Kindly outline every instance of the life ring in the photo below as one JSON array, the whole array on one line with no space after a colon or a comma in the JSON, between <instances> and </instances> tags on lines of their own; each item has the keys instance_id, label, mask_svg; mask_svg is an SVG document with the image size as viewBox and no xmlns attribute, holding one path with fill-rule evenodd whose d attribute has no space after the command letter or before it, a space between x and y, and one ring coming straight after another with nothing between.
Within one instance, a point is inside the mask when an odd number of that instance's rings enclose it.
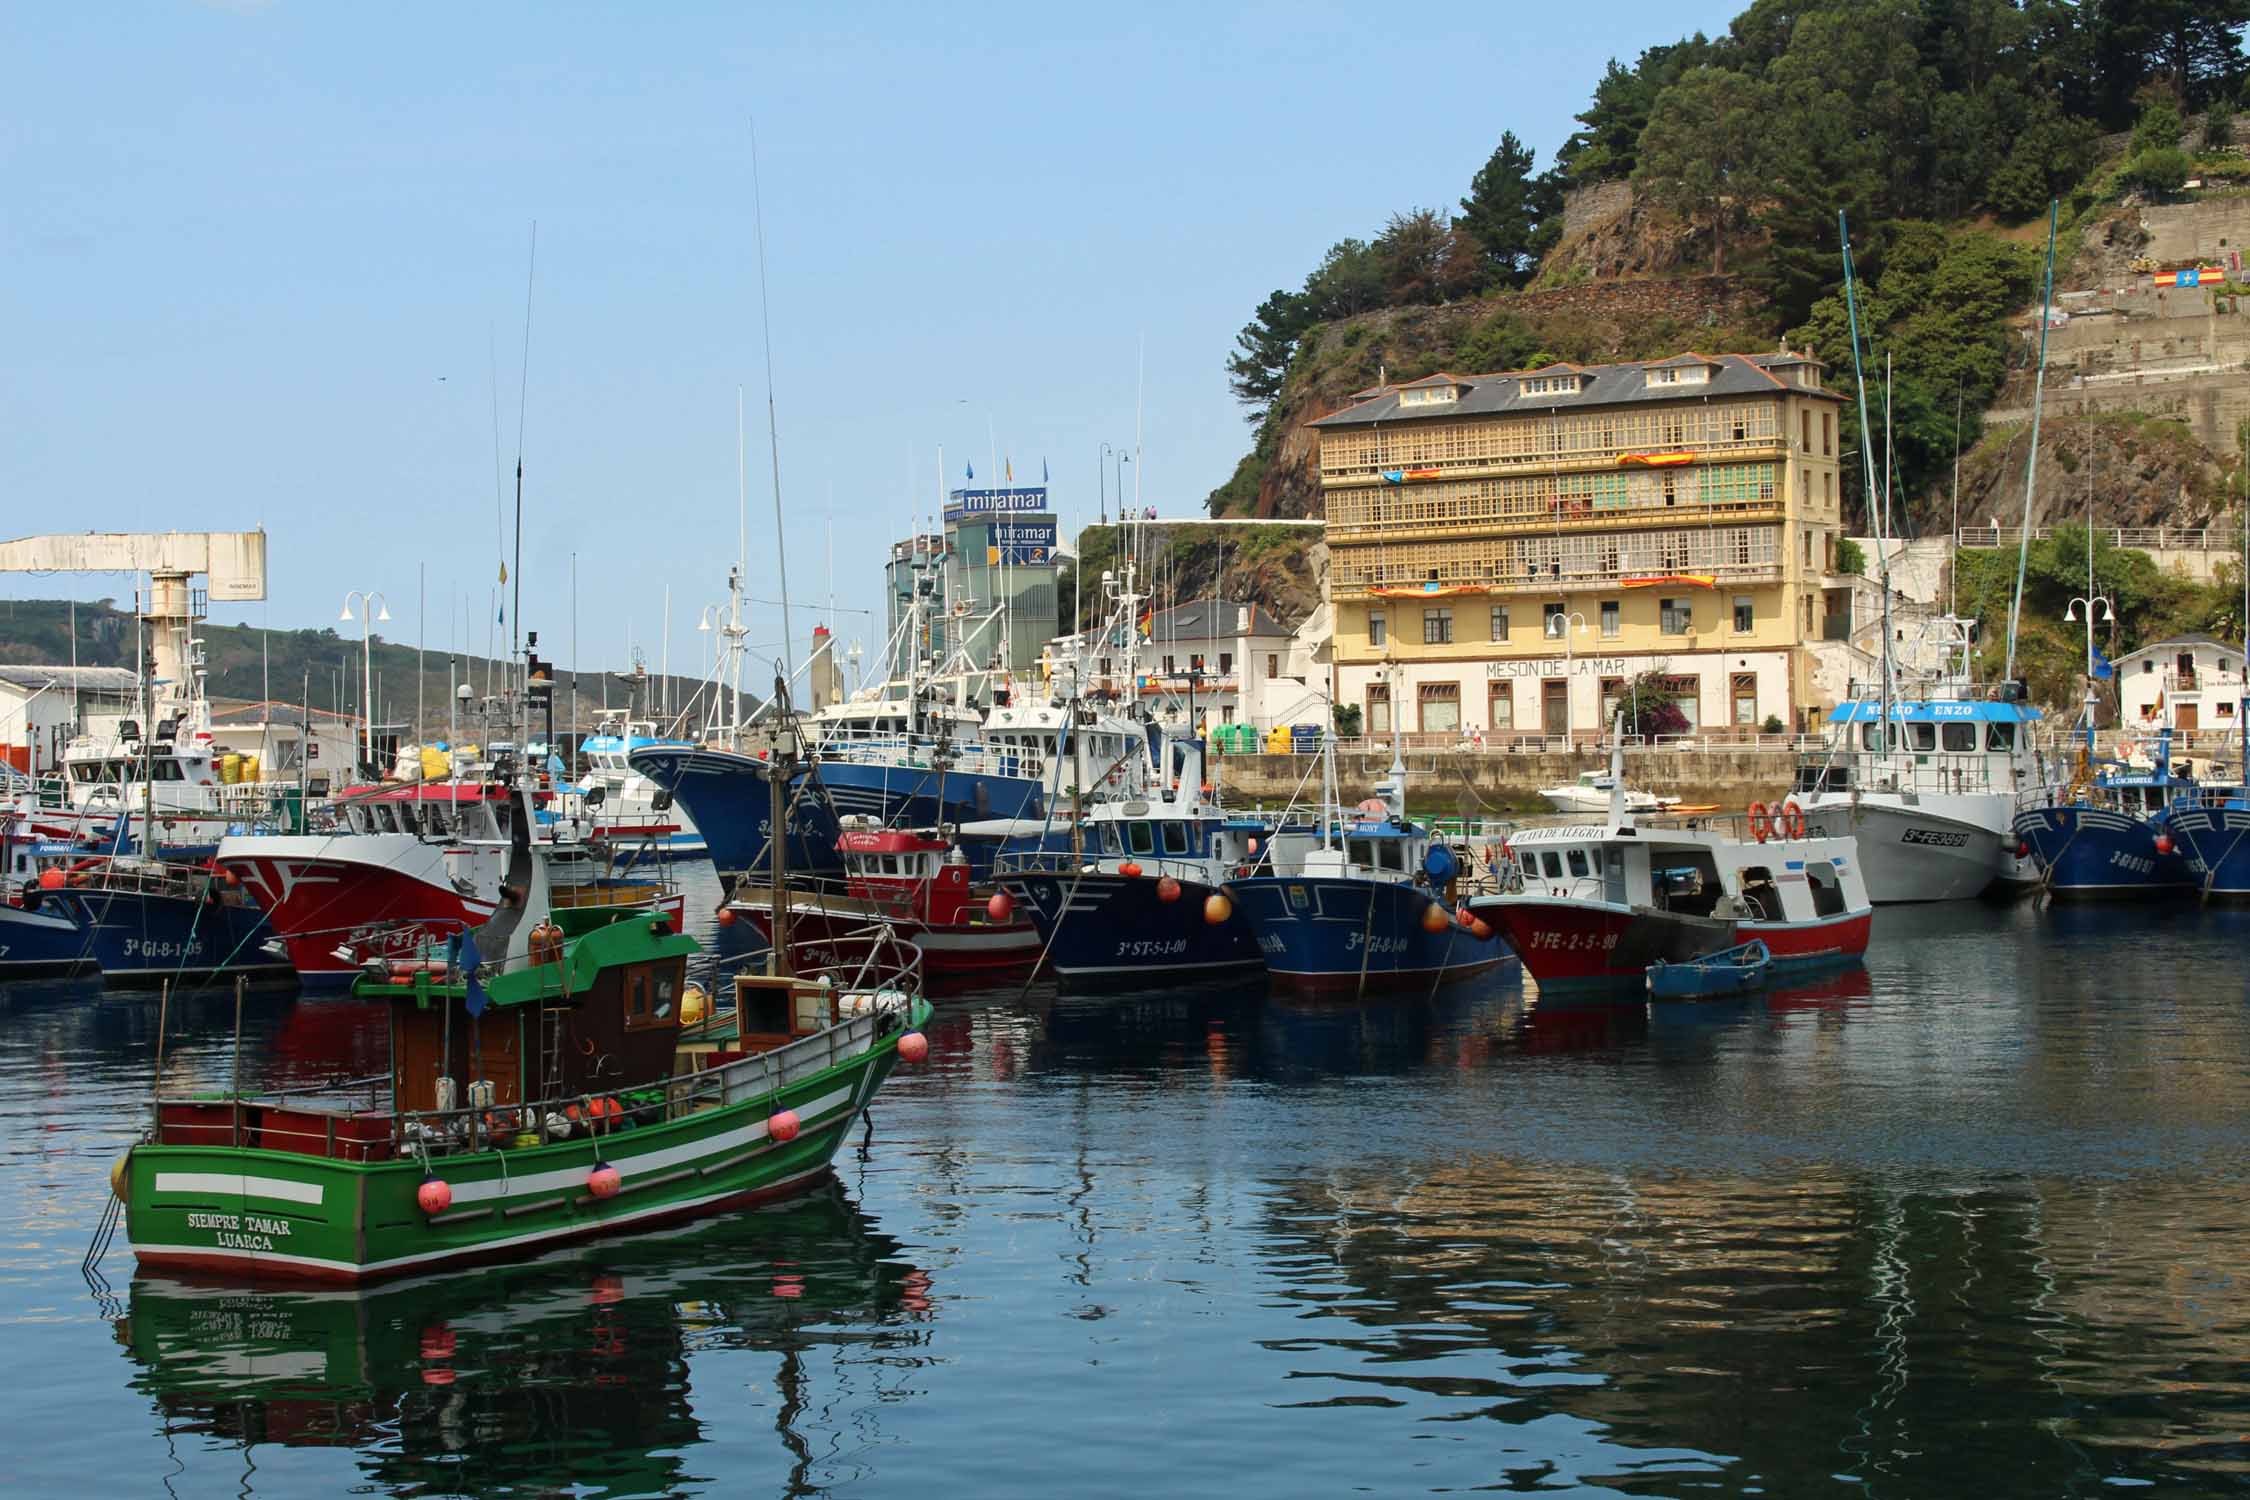
<instances>
[{"instance_id":1,"label":"life ring","mask_svg":"<svg viewBox=\"0 0 2250 1500\"><path fill-rule=\"evenodd\" d=\"M1760 801L1753 801L1747 806L1748 829L1758 843L1765 843L1773 830L1771 817L1765 804Z\"/></svg>"},{"instance_id":2,"label":"life ring","mask_svg":"<svg viewBox=\"0 0 2250 1500\"><path fill-rule=\"evenodd\" d=\"M1778 817L1785 825L1787 837L1792 840L1803 840L1806 836L1806 826L1803 809L1793 798L1783 804Z\"/></svg>"}]
</instances>

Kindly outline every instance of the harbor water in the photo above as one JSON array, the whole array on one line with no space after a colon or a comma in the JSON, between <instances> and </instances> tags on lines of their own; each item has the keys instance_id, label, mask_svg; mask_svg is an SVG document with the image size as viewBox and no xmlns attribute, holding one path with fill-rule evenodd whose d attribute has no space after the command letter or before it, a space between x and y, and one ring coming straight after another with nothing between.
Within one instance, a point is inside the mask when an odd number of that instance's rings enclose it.
<instances>
[{"instance_id":1,"label":"harbor water","mask_svg":"<svg viewBox=\"0 0 2250 1500\"><path fill-rule=\"evenodd\" d=\"M3 1472L9 1495L1397 1495L1485 1489L1624 1495L2045 1496L2250 1489L2250 1304L2236 1272L2250 1234L2248 913L1958 905L1879 912L1867 967L1750 1000L1666 1006L1545 1003L1508 978L1399 1001L1295 1003L1250 986L1060 998L1048 984L942 998L926 1065L899 1071L824 1190L789 1204L505 1266L344 1293L198 1286L136 1274L120 1238L90 1287L79 1265L156 1065L157 999L74 982L0 988L0 1314L16 1392ZM378 1011L350 1000L254 990L243 1011L244 1082L299 1082L384 1067ZM173 996L165 1068L171 1086L226 1087L236 1063L231 992Z\"/></svg>"}]
</instances>

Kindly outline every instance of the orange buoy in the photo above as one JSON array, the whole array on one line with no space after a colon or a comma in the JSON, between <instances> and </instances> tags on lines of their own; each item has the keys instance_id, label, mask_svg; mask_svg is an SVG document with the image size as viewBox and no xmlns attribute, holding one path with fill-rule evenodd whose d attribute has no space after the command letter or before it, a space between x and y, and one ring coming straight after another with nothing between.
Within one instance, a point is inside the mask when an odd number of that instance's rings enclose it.
<instances>
[{"instance_id":1,"label":"orange buoy","mask_svg":"<svg viewBox=\"0 0 2250 1500\"><path fill-rule=\"evenodd\" d=\"M64 871L58 868L49 868L41 871L37 881L41 890L55 890L63 888L68 880Z\"/></svg>"},{"instance_id":2,"label":"orange buoy","mask_svg":"<svg viewBox=\"0 0 2250 1500\"><path fill-rule=\"evenodd\" d=\"M1443 932L1450 922L1443 906L1433 900L1425 909L1422 918L1422 925L1425 931L1433 934Z\"/></svg>"},{"instance_id":3,"label":"orange buoy","mask_svg":"<svg viewBox=\"0 0 2250 1500\"><path fill-rule=\"evenodd\" d=\"M1127 878L1139 878L1142 873L1142 867L1135 861L1127 860L1119 865L1118 873Z\"/></svg>"},{"instance_id":4,"label":"orange buoy","mask_svg":"<svg viewBox=\"0 0 2250 1500\"><path fill-rule=\"evenodd\" d=\"M1474 937L1479 941L1489 941L1493 936L1493 929L1487 921L1481 918L1476 918L1472 921L1471 930Z\"/></svg>"},{"instance_id":5,"label":"orange buoy","mask_svg":"<svg viewBox=\"0 0 2250 1500\"><path fill-rule=\"evenodd\" d=\"M716 920L721 927L728 927L733 926L738 916L732 906L726 906L719 909Z\"/></svg>"},{"instance_id":6,"label":"orange buoy","mask_svg":"<svg viewBox=\"0 0 2250 1500\"><path fill-rule=\"evenodd\" d=\"M1012 918L1014 904L1013 899L1006 890L995 890L987 902L987 913L992 921L1002 923L1008 922Z\"/></svg>"},{"instance_id":7,"label":"orange buoy","mask_svg":"<svg viewBox=\"0 0 2250 1500\"><path fill-rule=\"evenodd\" d=\"M1231 918L1233 911L1231 899L1222 892L1213 892L1204 902L1204 917L1208 925L1222 925Z\"/></svg>"},{"instance_id":8,"label":"orange buoy","mask_svg":"<svg viewBox=\"0 0 2250 1500\"><path fill-rule=\"evenodd\" d=\"M1758 843L1766 842L1772 830L1770 817L1766 805L1760 801L1753 801L1748 805L1747 813L1749 830Z\"/></svg>"},{"instance_id":9,"label":"orange buoy","mask_svg":"<svg viewBox=\"0 0 2250 1500\"><path fill-rule=\"evenodd\" d=\"M1167 904L1176 902L1181 894L1181 886L1176 878L1166 875L1159 879L1157 887L1158 900Z\"/></svg>"},{"instance_id":10,"label":"orange buoy","mask_svg":"<svg viewBox=\"0 0 2250 1500\"><path fill-rule=\"evenodd\" d=\"M924 1034L917 1031L910 1031L901 1036L897 1045L898 1056L904 1061L910 1063L920 1063L927 1058L929 1050L928 1040Z\"/></svg>"},{"instance_id":11,"label":"orange buoy","mask_svg":"<svg viewBox=\"0 0 2250 1500\"><path fill-rule=\"evenodd\" d=\"M2160 855L2169 855L2173 848L2173 841L2168 833L2160 832L2154 837L2154 848L2156 853Z\"/></svg>"},{"instance_id":12,"label":"orange buoy","mask_svg":"<svg viewBox=\"0 0 2250 1500\"><path fill-rule=\"evenodd\" d=\"M1806 824L1803 809L1796 799L1792 798L1783 804L1780 816L1785 823L1788 839L1801 840L1806 837Z\"/></svg>"}]
</instances>

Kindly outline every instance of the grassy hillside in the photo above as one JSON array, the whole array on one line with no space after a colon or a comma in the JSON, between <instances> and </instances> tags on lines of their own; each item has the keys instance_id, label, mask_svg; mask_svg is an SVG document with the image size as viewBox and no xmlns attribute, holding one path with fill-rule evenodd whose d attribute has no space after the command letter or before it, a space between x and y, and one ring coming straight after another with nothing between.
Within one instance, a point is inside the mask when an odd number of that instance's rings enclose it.
<instances>
[{"instance_id":1,"label":"grassy hillside","mask_svg":"<svg viewBox=\"0 0 2250 1500\"><path fill-rule=\"evenodd\" d=\"M291 705L308 700L313 709L359 714L362 647L356 628L343 635L334 627L288 631L205 624L200 633L206 647L208 692L215 698L257 702L268 696ZM57 665L72 662L71 603L59 600L0 601L0 662ZM134 617L108 600L76 604L77 662L84 666L136 666ZM410 719L415 711L417 662L415 648L375 635L369 655L380 695L377 717L385 721ZM443 729L450 681L445 653L436 649L421 662L421 703L434 732ZM602 674L587 671L576 680L582 717L589 725L606 692ZM506 662L496 668L480 655L462 660L458 670L481 694L490 671L495 684L504 679ZM566 717L573 680L567 669L558 675L558 728ZM606 687L611 702L623 705L626 689L613 681ZM694 683L675 678L676 700L685 703Z\"/></svg>"}]
</instances>

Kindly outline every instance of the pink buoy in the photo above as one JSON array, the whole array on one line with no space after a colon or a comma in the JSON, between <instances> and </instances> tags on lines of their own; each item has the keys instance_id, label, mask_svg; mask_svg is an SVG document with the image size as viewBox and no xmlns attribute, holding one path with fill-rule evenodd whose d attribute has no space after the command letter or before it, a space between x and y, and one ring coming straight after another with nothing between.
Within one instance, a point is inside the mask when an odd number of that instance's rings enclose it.
<instances>
[{"instance_id":1,"label":"pink buoy","mask_svg":"<svg viewBox=\"0 0 2250 1500\"><path fill-rule=\"evenodd\" d=\"M722 907L717 914L716 920L721 927L728 927L734 925L736 918L736 913L732 907Z\"/></svg>"},{"instance_id":2,"label":"pink buoy","mask_svg":"<svg viewBox=\"0 0 2250 1500\"><path fill-rule=\"evenodd\" d=\"M453 1195L449 1184L438 1178L433 1177L423 1180L417 1191L417 1203L426 1215L434 1215L445 1212L451 1205Z\"/></svg>"},{"instance_id":3,"label":"pink buoy","mask_svg":"<svg viewBox=\"0 0 2250 1500\"><path fill-rule=\"evenodd\" d=\"M992 921L1004 923L1011 919L1014 906L1013 899L1006 890L995 890L989 899L986 906L988 915Z\"/></svg>"},{"instance_id":4,"label":"pink buoy","mask_svg":"<svg viewBox=\"0 0 2250 1500\"><path fill-rule=\"evenodd\" d=\"M920 1063L927 1058L929 1050L928 1038L918 1031L910 1031L901 1036L897 1045L898 1056L904 1061L910 1063Z\"/></svg>"},{"instance_id":5,"label":"pink buoy","mask_svg":"<svg viewBox=\"0 0 2250 1500\"><path fill-rule=\"evenodd\" d=\"M594 1198L601 1200L613 1198L621 1191L622 1177L618 1169L605 1163L596 1166L589 1174L587 1180L587 1189Z\"/></svg>"},{"instance_id":6,"label":"pink buoy","mask_svg":"<svg viewBox=\"0 0 2250 1500\"><path fill-rule=\"evenodd\" d=\"M1181 893L1181 886L1177 879L1168 875L1160 878L1157 887L1157 894L1160 901L1166 903L1177 902Z\"/></svg>"},{"instance_id":7,"label":"pink buoy","mask_svg":"<svg viewBox=\"0 0 2250 1500\"><path fill-rule=\"evenodd\" d=\"M800 1130L799 1118L794 1111L783 1109L771 1115L767 1123L767 1132L770 1139L780 1143L792 1142L798 1135Z\"/></svg>"}]
</instances>

